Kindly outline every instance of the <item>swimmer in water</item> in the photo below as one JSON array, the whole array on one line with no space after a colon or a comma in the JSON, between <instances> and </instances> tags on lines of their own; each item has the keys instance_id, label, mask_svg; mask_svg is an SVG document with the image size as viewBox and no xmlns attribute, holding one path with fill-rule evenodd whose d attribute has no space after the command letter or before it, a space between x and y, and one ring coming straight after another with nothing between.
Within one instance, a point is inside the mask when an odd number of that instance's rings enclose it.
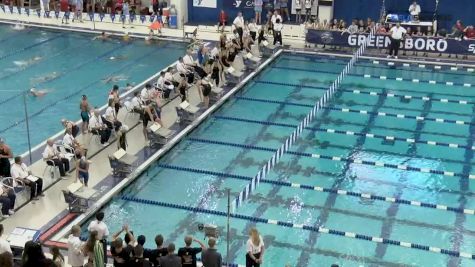
<instances>
[{"instance_id":1,"label":"swimmer in water","mask_svg":"<svg viewBox=\"0 0 475 267\"><path fill-rule=\"evenodd\" d=\"M22 24L19 23L15 24L12 28L15 30L24 30L25 28L26 27Z\"/></svg>"},{"instance_id":2,"label":"swimmer in water","mask_svg":"<svg viewBox=\"0 0 475 267\"><path fill-rule=\"evenodd\" d=\"M46 95L49 91L47 90L38 90L34 88L32 88L29 90L29 94L35 97L41 97Z\"/></svg>"},{"instance_id":3,"label":"swimmer in water","mask_svg":"<svg viewBox=\"0 0 475 267\"><path fill-rule=\"evenodd\" d=\"M41 60L43 58L39 56L36 56L32 58L31 59L18 61L13 61L13 63L17 66L22 67L26 67L31 65Z\"/></svg>"},{"instance_id":4,"label":"swimmer in water","mask_svg":"<svg viewBox=\"0 0 475 267\"><path fill-rule=\"evenodd\" d=\"M112 56L108 59L116 61L125 60L129 58L127 56L119 55L117 56Z\"/></svg>"},{"instance_id":5,"label":"swimmer in water","mask_svg":"<svg viewBox=\"0 0 475 267\"><path fill-rule=\"evenodd\" d=\"M117 75L115 76L110 76L104 79L103 78L103 82L107 84L108 83L116 83L120 81L123 81L128 79L128 76L122 75Z\"/></svg>"},{"instance_id":6,"label":"swimmer in water","mask_svg":"<svg viewBox=\"0 0 475 267\"><path fill-rule=\"evenodd\" d=\"M91 40L104 40L102 41L108 40L109 36L104 32L101 32L101 35L95 37Z\"/></svg>"},{"instance_id":7,"label":"swimmer in water","mask_svg":"<svg viewBox=\"0 0 475 267\"><path fill-rule=\"evenodd\" d=\"M55 79L56 78L59 76L59 73L55 72L53 72L37 78L35 78L33 79L34 83L40 83Z\"/></svg>"}]
</instances>

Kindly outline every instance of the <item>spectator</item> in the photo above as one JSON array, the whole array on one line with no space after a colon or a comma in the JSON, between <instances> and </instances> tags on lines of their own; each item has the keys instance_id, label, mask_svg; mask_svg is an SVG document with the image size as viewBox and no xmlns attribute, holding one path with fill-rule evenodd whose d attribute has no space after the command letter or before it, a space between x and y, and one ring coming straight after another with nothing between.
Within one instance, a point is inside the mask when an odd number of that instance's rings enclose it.
<instances>
[{"instance_id":1,"label":"spectator","mask_svg":"<svg viewBox=\"0 0 475 267\"><path fill-rule=\"evenodd\" d=\"M52 255L52 259L56 267L64 267L65 262L64 257L61 253L58 247L57 246L53 246L50 248L50 252Z\"/></svg>"},{"instance_id":2,"label":"spectator","mask_svg":"<svg viewBox=\"0 0 475 267\"><path fill-rule=\"evenodd\" d=\"M81 233L81 229L79 225L74 225L71 230L71 233L68 238L68 264L72 266L73 267L82 267L84 264L84 256L82 252L82 248L83 244L80 238Z\"/></svg>"},{"instance_id":3,"label":"spectator","mask_svg":"<svg viewBox=\"0 0 475 267\"><path fill-rule=\"evenodd\" d=\"M168 253L168 252L167 248L163 246L163 236L159 234L155 238L156 249L152 250L149 254L149 259L153 264L155 266L159 266L159 259L162 257L166 256Z\"/></svg>"},{"instance_id":4,"label":"spectator","mask_svg":"<svg viewBox=\"0 0 475 267\"><path fill-rule=\"evenodd\" d=\"M349 33L351 35L358 33L358 25L357 25L355 20L353 20L351 25L346 30L341 33L343 35L345 33Z\"/></svg>"},{"instance_id":5,"label":"spectator","mask_svg":"<svg viewBox=\"0 0 475 267\"><path fill-rule=\"evenodd\" d=\"M13 156L12 152L9 146L5 144L5 140L1 138L0 139L0 176L6 177L10 177L10 163L9 159L14 157Z\"/></svg>"},{"instance_id":6,"label":"spectator","mask_svg":"<svg viewBox=\"0 0 475 267\"><path fill-rule=\"evenodd\" d=\"M197 239L196 239L191 236L186 236L184 240L185 244L185 247L180 248L178 251L178 255L181 259L182 265L184 267L196 267L196 255L206 248L206 247L202 242ZM200 245L200 247L191 247L193 241Z\"/></svg>"},{"instance_id":7,"label":"spectator","mask_svg":"<svg viewBox=\"0 0 475 267\"><path fill-rule=\"evenodd\" d=\"M280 12L282 16L283 16L288 20L286 21L290 21L290 18L288 8L288 0L280 0L280 11L282 12ZM280 21L282 22L285 20Z\"/></svg>"},{"instance_id":8,"label":"spectator","mask_svg":"<svg viewBox=\"0 0 475 267\"><path fill-rule=\"evenodd\" d=\"M221 26L221 32L224 32L225 26L227 26L228 18L228 16L222 8L219 14L218 21L218 33Z\"/></svg>"},{"instance_id":9,"label":"spectator","mask_svg":"<svg viewBox=\"0 0 475 267\"><path fill-rule=\"evenodd\" d=\"M418 21L419 19L419 15L421 11L421 9L420 4L419 6L415 0L410 6L409 8L409 12L412 17L414 21Z\"/></svg>"},{"instance_id":10,"label":"spectator","mask_svg":"<svg viewBox=\"0 0 475 267\"><path fill-rule=\"evenodd\" d=\"M4 232L4 228L3 224L0 224L0 254L2 254L6 252L12 254L12 250L11 250L9 242L5 239L3 237Z\"/></svg>"},{"instance_id":11,"label":"spectator","mask_svg":"<svg viewBox=\"0 0 475 267\"><path fill-rule=\"evenodd\" d=\"M304 0L293 0L295 1L294 3L296 14L296 23L299 24L301 23L301 17L302 5L302 1Z\"/></svg>"},{"instance_id":12,"label":"spectator","mask_svg":"<svg viewBox=\"0 0 475 267\"><path fill-rule=\"evenodd\" d=\"M3 219L4 218L8 218L9 216L14 214L14 208L15 204L16 196L13 190L6 187L2 184L0 184L0 203L2 204L2 208L1 210Z\"/></svg>"},{"instance_id":13,"label":"spectator","mask_svg":"<svg viewBox=\"0 0 475 267\"><path fill-rule=\"evenodd\" d=\"M100 137L100 142L103 146L107 146L109 145L108 141L111 135L111 131L103 121L102 118L97 110L94 110L90 119L89 127L92 134L99 135Z\"/></svg>"},{"instance_id":14,"label":"spectator","mask_svg":"<svg viewBox=\"0 0 475 267\"><path fill-rule=\"evenodd\" d=\"M18 186L16 180L20 181L26 185L30 187L30 199L38 200L38 196L44 196L42 191L43 187L43 179L32 175L31 171L28 168L25 163L22 162L22 157L18 156L14 158L14 163L11 168L11 174L13 179L14 177L13 184L14 188Z\"/></svg>"},{"instance_id":15,"label":"spectator","mask_svg":"<svg viewBox=\"0 0 475 267\"><path fill-rule=\"evenodd\" d=\"M13 257L12 253L6 252L2 252L4 253L0 253L0 266L5 267L13 267Z\"/></svg>"},{"instance_id":16,"label":"spectator","mask_svg":"<svg viewBox=\"0 0 475 267\"><path fill-rule=\"evenodd\" d=\"M390 33L389 31L391 41L388 58L389 58L393 57L397 59L397 57L401 41L404 37L406 33L406 30L402 27L401 27L399 22L397 22L395 26L391 28Z\"/></svg>"},{"instance_id":17,"label":"spectator","mask_svg":"<svg viewBox=\"0 0 475 267\"><path fill-rule=\"evenodd\" d=\"M361 18L358 22L358 32L360 33L364 33L366 31L367 25L365 25L363 20Z\"/></svg>"},{"instance_id":18,"label":"spectator","mask_svg":"<svg viewBox=\"0 0 475 267\"><path fill-rule=\"evenodd\" d=\"M39 263L43 263L46 259L46 258L42 250L41 245L37 242L32 241L28 241L25 243L24 250L22 256L22 267L38 267Z\"/></svg>"},{"instance_id":19,"label":"spectator","mask_svg":"<svg viewBox=\"0 0 475 267\"><path fill-rule=\"evenodd\" d=\"M107 254L103 254L105 253L107 249L106 249L98 238L98 231L94 230L90 231L90 235L83 248L83 254L87 256L88 260L86 266L91 267L105 267L105 263L107 260Z\"/></svg>"},{"instance_id":20,"label":"spectator","mask_svg":"<svg viewBox=\"0 0 475 267\"><path fill-rule=\"evenodd\" d=\"M62 177L66 176L66 172L68 172L70 168L69 163L69 161L61 155L54 144L54 141L51 139L47 139L47 144L44 151L42 155L44 160L47 161L51 161L55 164L54 165L58 167L60 172L60 176Z\"/></svg>"},{"instance_id":21,"label":"spectator","mask_svg":"<svg viewBox=\"0 0 475 267\"><path fill-rule=\"evenodd\" d=\"M159 263L160 267L182 267L181 258L174 254L175 249L175 245L172 243L171 242L168 246L167 251L168 252L167 256L164 256L159 259Z\"/></svg>"},{"instance_id":22,"label":"spectator","mask_svg":"<svg viewBox=\"0 0 475 267\"><path fill-rule=\"evenodd\" d=\"M386 34L387 32L385 27L384 24L379 24L379 28L378 26L376 33L379 34Z\"/></svg>"},{"instance_id":23,"label":"spectator","mask_svg":"<svg viewBox=\"0 0 475 267\"><path fill-rule=\"evenodd\" d=\"M418 26L417 25L416 30L413 34L413 36L424 36L424 35L420 26Z\"/></svg>"},{"instance_id":24,"label":"spectator","mask_svg":"<svg viewBox=\"0 0 475 267\"><path fill-rule=\"evenodd\" d=\"M107 226L103 221L104 217L104 213L102 212L98 212L95 216L96 219L93 221L91 221L88 227L88 230L90 233L94 231L98 232L96 237L102 244L104 260L105 261L102 262L107 263L107 237L109 234L109 230Z\"/></svg>"},{"instance_id":25,"label":"spectator","mask_svg":"<svg viewBox=\"0 0 475 267\"><path fill-rule=\"evenodd\" d=\"M464 34L465 27L463 25L461 21L462 20L457 20L455 25L452 28L452 33L447 35L447 37L451 38L455 38L456 40L460 40L463 38Z\"/></svg>"},{"instance_id":26,"label":"spectator","mask_svg":"<svg viewBox=\"0 0 475 267\"><path fill-rule=\"evenodd\" d=\"M208 241L208 248L202 252L202 262L204 267L221 267L222 265L222 257L215 247L216 243L216 239L212 237L210 237Z\"/></svg>"},{"instance_id":27,"label":"spectator","mask_svg":"<svg viewBox=\"0 0 475 267\"><path fill-rule=\"evenodd\" d=\"M311 16L311 12L313 4L313 0L304 0L305 12L306 10L305 20L306 22L309 21L309 20Z\"/></svg>"},{"instance_id":28,"label":"spectator","mask_svg":"<svg viewBox=\"0 0 475 267\"><path fill-rule=\"evenodd\" d=\"M131 267L151 267L152 265L150 261L146 259L144 259L144 250L143 246L139 244L140 245L135 246L134 250L133 251L134 256L131 262Z\"/></svg>"},{"instance_id":29,"label":"spectator","mask_svg":"<svg viewBox=\"0 0 475 267\"><path fill-rule=\"evenodd\" d=\"M114 260L114 267L129 267L132 262L132 255L135 243L135 239L133 235L130 231L128 225L124 225L121 230L114 234L112 238L111 253ZM125 231L127 240L125 246L124 248L123 240L118 236Z\"/></svg>"},{"instance_id":30,"label":"spectator","mask_svg":"<svg viewBox=\"0 0 475 267\"><path fill-rule=\"evenodd\" d=\"M464 38L467 39L471 39L471 40L475 39L475 30L474 26L469 26L465 28L464 32L465 36Z\"/></svg>"},{"instance_id":31,"label":"spectator","mask_svg":"<svg viewBox=\"0 0 475 267\"><path fill-rule=\"evenodd\" d=\"M261 17L263 4L263 0L254 0L254 4L255 18L254 18L256 23L259 24L261 24Z\"/></svg>"},{"instance_id":32,"label":"spectator","mask_svg":"<svg viewBox=\"0 0 475 267\"><path fill-rule=\"evenodd\" d=\"M265 247L263 240L256 228L252 228L249 233L250 236L247 242L246 265L246 267L258 267L263 263L263 259Z\"/></svg>"}]
</instances>

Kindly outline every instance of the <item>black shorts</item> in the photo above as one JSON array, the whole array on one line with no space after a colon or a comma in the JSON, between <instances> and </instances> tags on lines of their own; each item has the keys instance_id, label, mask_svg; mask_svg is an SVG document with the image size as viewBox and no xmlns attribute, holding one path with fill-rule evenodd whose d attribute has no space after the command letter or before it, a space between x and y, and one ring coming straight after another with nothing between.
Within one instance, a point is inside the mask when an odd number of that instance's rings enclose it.
<instances>
[{"instance_id":1,"label":"black shorts","mask_svg":"<svg viewBox=\"0 0 475 267\"><path fill-rule=\"evenodd\" d=\"M227 21L223 21L225 22L218 22L218 25L221 26L227 26Z\"/></svg>"},{"instance_id":2,"label":"black shorts","mask_svg":"<svg viewBox=\"0 0 475 267\"><path fill-rule=\"evenodd\" d=\"M301 11L301 8L297 9L295 9L297 13Z\"/></svg>"}]
</instances>

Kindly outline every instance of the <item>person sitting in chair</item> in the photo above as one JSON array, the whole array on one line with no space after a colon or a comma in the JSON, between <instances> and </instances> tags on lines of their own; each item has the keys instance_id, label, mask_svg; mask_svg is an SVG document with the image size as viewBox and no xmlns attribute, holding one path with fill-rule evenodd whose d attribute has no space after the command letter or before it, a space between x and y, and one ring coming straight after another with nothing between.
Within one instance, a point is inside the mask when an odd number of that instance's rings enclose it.
<instances>
[{"instance_id":1,"label":"person sitting in chair","mask_svg":"<svg viewBox=\"0 0 475 267\"><path fill-rule=\"evenodd\" d=\"M111 133L111 131L103 121L102 118L97 110L94 110L90 119L89 126L91 133L100 136L100 141L103 146L105 146L109 145L108 141L110 137Z\"/></svg>"},{"instance_id":2,"label":"person sitting in chair","mask_svg":"<svg viewBox=\"0 0 475 267\"><path fill-rule=\"evenodd\" d=\"M52 139L48 139L47 142L47 146L46 146L42 156L45 161L51 161L55 164L53 165L58 167L60 172L60 176L62 177L66 176L66 172L68 172L70 168L69 167L69 161L60 154L56 148Z\"/></svg>"},{"instance_id":3,"label":"person sitting in chair","mask_svg":"<svg viewBox=\"0 0 475 267\"><path fill-rule=\"evenodd\" d=\"M14 209L16 197L15 193L13 191L2 184L0 184L0 202L2 205L1 213L3 218L6 218L14 214Z\"/></svg>"},{"instance_id":4,"label":"person sitting in chair","mask_svg":"<svg viewBox=\"0 0 475 267\"><path fill-rule=\"evenodd\" d=\"M15 189L18 185L17 180L23 182L25 185L30 187L30 199L34 200L38 200L38 196L44 196L42 191L43 187L43 180L40 178L32 175L26 164L22 162L22 157L18 156L14 158L14 163L11 168L11 173L13 180L13 186Z\"/></svg>"},{"instance_id":5,"label":"person sitting in chair","mask_svg":"<svg viewBox=\"0 0 475 267\"><path fill-rule=\"evenodd\" d=\"M122 125L122 124L117 118L117 113L115 112L114 101L113 99L109 99L108 104L108 106L105 112L104 116L102 116L103 121L107 126L110 129L115 129L115 130L117 133Z\"/></svg>"}]
</instances>

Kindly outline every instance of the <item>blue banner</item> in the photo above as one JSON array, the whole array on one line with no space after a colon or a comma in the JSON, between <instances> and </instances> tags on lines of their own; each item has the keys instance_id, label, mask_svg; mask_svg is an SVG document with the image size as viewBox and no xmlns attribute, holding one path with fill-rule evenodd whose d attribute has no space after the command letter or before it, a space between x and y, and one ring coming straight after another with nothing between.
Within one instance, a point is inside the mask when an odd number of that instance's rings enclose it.
<instances>
[{"instance_id":1,"label":"blue banner","mask_svg":"<svg viewBox=\"0 0 475 267\"><path fill-rule=\"evenodd\" d=\"M41 10L39 9L36 10L38 17L41 17Z\"/></svg>"},{"instance_id":2,"label":"blue banner","mask_svg":"<svg viewBox=\"0 0 475 267\"><path fill-rule=\"evenodd\" d=\"M124 21L125 23L126 17L125 15L121 15L120 18L123 23Z\"/></svg>"},{"instance_id":3,"label":"blue banner","mask_svg":"<svg viewBox=\"0 0 475 267\"><path fill-rule=\"evenodd\" d=\"M154 22L155 18L155 15L150 15L150 21L151 23Z\"/></svg>"},{"instance_id":4,"label":"blue banner","mask_svg":"<svg viewBox=\"0 0 475 267\"><path fill-rule=\"evenodd\" d=\"M114 22L115 18L115 14L110 14L111 21Z\"/></svg>"},{"instance_id":5,"label":"blue banner","mask_svg":"<svg viewBox=\"0 0 475 267\"><path fill-rule=\"evenodd\" d=\"M475 55L475 40L462 40L460 41L450 38L430 37L414 36L405 39L401 44L400 50L415 51L433 53L460 54L471 54ZM372 48L385 49L389 48L391 41L389 35L377 35L367 40L367 34L359 34L351 35L347 33L342 34L338 31L327 31L308 29L306 37L306 42L315 44L339 46L352 47L359 47L363 42L368 42L368 48Z\"/></svg>"},{"instance_id":6,"label":"blue banner","mask_svg":"<svg viewBox=\"0 0 475 267\"><path fill-rule=\"evenodd\" d=\"M141 15L140 18L140 19L143 24L146 19L146 16L145 15Z\"/></svg>"},{"instance_id":7,"label":"blue banner","mask_svg":"<svg viewBox=\"0 0 475 267\"><path fill-rule=\"evenodd\" d=\"M133 14L129 16L130 21L133 22L134 22L135 18L136 20L136 16L137 15Z\"/></svg>"},{"instance_id":8,"label":"blue banner","mask_svg":"<svg viewBox=\"0 0 475 267\"><path fill-rule=\"evenodd\" d=\"M55 16L57 20L59 17L59 11L55 11Z\"/></svg>"},{"instance_id":9,"label":"blue banner","mask_svg":"<svg viewBox=\"0 0 475 267\"><path fill-rule=\"evenodd\" d=\"M27 15L28 17L30 14L30 9L26 8L25 11L25 12Z\"/></svg>"},{"instance_id":10,"label":"blue banner","mask_svg":"<svg viewBox=\"0 0 475 267\"><path fill-rule=\"evenodd\" d=\"M45 11L44 15L46 18L50 18L50 11Z\"/></svg>"},{"instance_id":11,"label":"blue banner","mask_svg":"<svg viewBox=\"0 0 475 267\"><path fill-rule=\"evenodd\" d=\"M10 13L14 14L13 13L13 6L9 6Z\"/></svg>"}]
</instances>

